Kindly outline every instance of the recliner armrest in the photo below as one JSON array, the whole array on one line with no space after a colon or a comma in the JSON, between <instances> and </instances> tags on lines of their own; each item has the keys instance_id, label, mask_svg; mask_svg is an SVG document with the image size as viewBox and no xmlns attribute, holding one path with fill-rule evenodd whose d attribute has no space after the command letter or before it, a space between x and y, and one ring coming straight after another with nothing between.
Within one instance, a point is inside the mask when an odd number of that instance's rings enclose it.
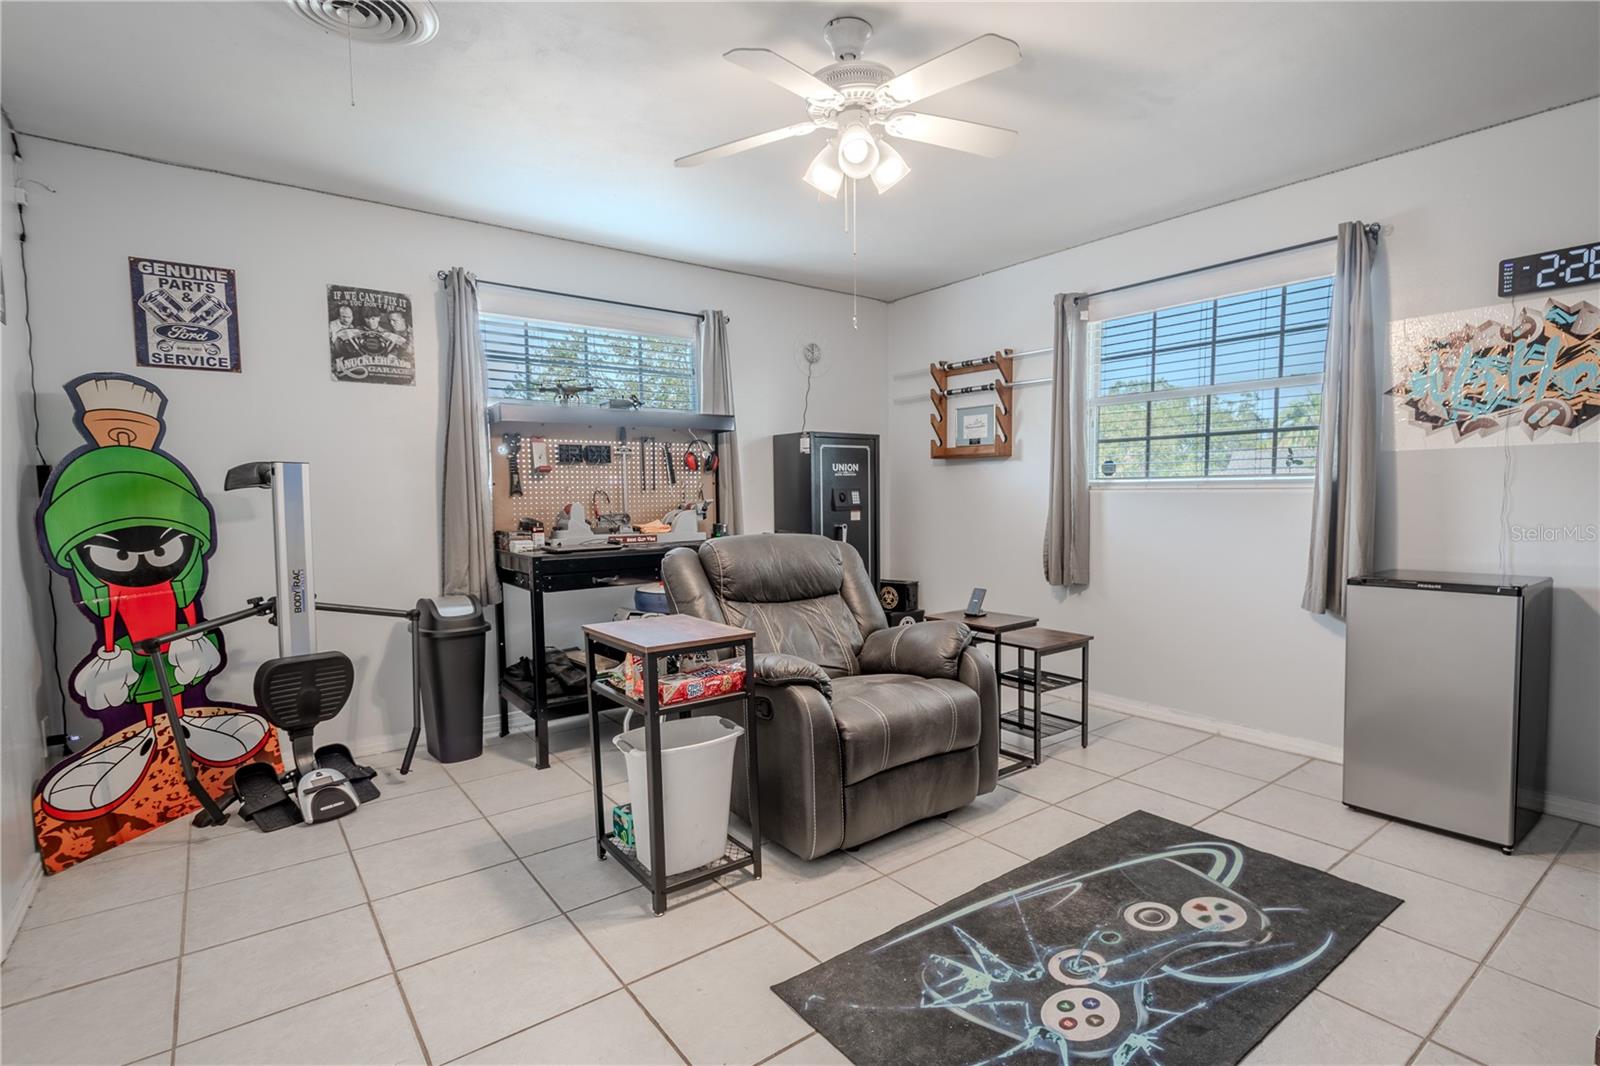
<instances>
[{"instance_id":1,"label":"recliner armrest","mask_svg":"<svg viewBox=\"0 0 1600 1066\"><path fill-rule=\"evenodd\" d=\"M785 653L763 652L754 654L752 667L755 683L769 686L808 685L817 688L825 697L832 698L831 678L820 666L801 657Z\"/></svg>"},{"instance_id":2,"label":"recliner armrest","mask_svg":"<svg viewBox=\"0 0 1600 1066\"><path fill-rule=\"evenodd\" d=\"M862 672L867 673L897 673L929 678L957 678L963 653L973 639L972 631L962 623L950 621L931 621L876 630L868 636L859 655Z\"/></svg>"}]
</instances>

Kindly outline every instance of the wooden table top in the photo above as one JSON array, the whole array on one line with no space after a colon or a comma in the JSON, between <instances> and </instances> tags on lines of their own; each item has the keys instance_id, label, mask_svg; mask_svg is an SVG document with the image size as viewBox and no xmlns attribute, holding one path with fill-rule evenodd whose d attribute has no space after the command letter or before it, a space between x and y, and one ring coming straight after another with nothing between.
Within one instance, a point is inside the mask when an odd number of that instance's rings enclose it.
<instances>
[{"instance_id":1,"label":"wooden table top","mask_svg":"<svg viewBox=\"0 0 1600 1066\"><path fill-rule=\"evenodd\" d=\"M1071 650L1086 645L1094 638L1090 635L1082 634L1041 627L1033 627L1013 632L1007 632L1002 638L1002 643L1006 646L1035 650L1042 654L1051 654L1057 652Z\"/></svg>"},{"instance_id":2,"label":"wooden table top","mask_svg":"<svg viewBox=\"0 0 1600 1066\"><path fill-rule=\"evenodd\" d=\"M753 631L710 621L693 616L680 614L587 624L581 627L587 635L609 646L648 655L679 651L707 645L729 644L755 637Z\"/></svg>"},{"instance_id":3,"label":"wooden table top","mask_svg":"<svg viewBox=\"0 0 1600 1066\"><path fill-rule=\"evenodd\" d=\"M960 610L932 613L928 613L925 617L930 620L944 620L962 622L974 631L993 634L1028 628L1037 624L1038 617L1008 614L990 611L979 617L970 617Z\"/></svg>"}]
</instances>

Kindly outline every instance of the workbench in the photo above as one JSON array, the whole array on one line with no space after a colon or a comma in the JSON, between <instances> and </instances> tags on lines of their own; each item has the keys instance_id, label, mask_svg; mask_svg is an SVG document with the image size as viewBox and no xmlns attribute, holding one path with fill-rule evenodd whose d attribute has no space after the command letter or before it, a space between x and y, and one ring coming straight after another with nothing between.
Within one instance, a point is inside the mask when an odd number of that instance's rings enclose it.
<instances>
[{"instance_id":1,"label":"workbench","mask_svg":"<svg viewBox=\"0 0 1600 1066\"><path fill-rule=\"evenodd\" d=\"M495 606L500 736L510 732L510 709L514 707L534 720L537 746L536 768L549 768L549 719L583 713L588 702L584 691L552 697L547 694L544 655L546 626L544 596L550 593L641 584L659 580L661 558L675 547L695 548L698 544L649 544L612 549L560 552L497 552L497 569L502 584L529 592L532 652L529 657L531 679L524 681L507 677L505 606L503 601Z\"/></svg>"}]
</instances>

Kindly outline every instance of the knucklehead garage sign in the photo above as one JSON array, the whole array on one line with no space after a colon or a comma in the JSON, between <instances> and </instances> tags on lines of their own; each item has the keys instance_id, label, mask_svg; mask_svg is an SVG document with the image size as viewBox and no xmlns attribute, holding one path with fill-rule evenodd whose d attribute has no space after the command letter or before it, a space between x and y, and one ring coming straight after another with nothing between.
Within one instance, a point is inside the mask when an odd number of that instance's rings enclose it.
<instances>
[{"instance_id":1,"label":"knucklehead garage sign","mask_svg":"<svg viewBox=\"0 0 1600 1066\"><path fill-rule=\"evenodd\" d=\"M235 270L130 256L129 263L137 365L147 367L239 372L240 361L236 274Z\"/></svg>"}]
</instances>

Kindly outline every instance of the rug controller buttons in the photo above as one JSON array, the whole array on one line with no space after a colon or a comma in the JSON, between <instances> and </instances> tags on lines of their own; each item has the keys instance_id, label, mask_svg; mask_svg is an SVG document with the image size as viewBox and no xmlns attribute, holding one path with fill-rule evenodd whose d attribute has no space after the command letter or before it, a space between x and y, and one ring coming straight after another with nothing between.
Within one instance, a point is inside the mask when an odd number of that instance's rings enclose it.
<instances>
[{"instance_id":1,"label":"rug controller buttons","mask_svg":"<svg viewBox=\"0 0 1600 1066\"><path fill-rule=\"evenodd\" d=\"M1041 1020L1046 1029L1071 1042L1099 1040L1115 1029L1120 1019L1120 1008L1108 993L1090 986L1083 986L1051 997L1041 1008Z\"/></svg>"},{"instance_id":2,"label":"rug controller buttons","mask_svg":"<svg viewBox=\"0 0 1600 1066\"><path fill-rule=\"evenodd\" d=\"M1190 926L1200 929L1211 929L1238 925L1246 919L1244 908L1234 901L1219 897L1196 897L1184 903L1181 910L1183 920Z\"/></svg>"}]
</instances>

